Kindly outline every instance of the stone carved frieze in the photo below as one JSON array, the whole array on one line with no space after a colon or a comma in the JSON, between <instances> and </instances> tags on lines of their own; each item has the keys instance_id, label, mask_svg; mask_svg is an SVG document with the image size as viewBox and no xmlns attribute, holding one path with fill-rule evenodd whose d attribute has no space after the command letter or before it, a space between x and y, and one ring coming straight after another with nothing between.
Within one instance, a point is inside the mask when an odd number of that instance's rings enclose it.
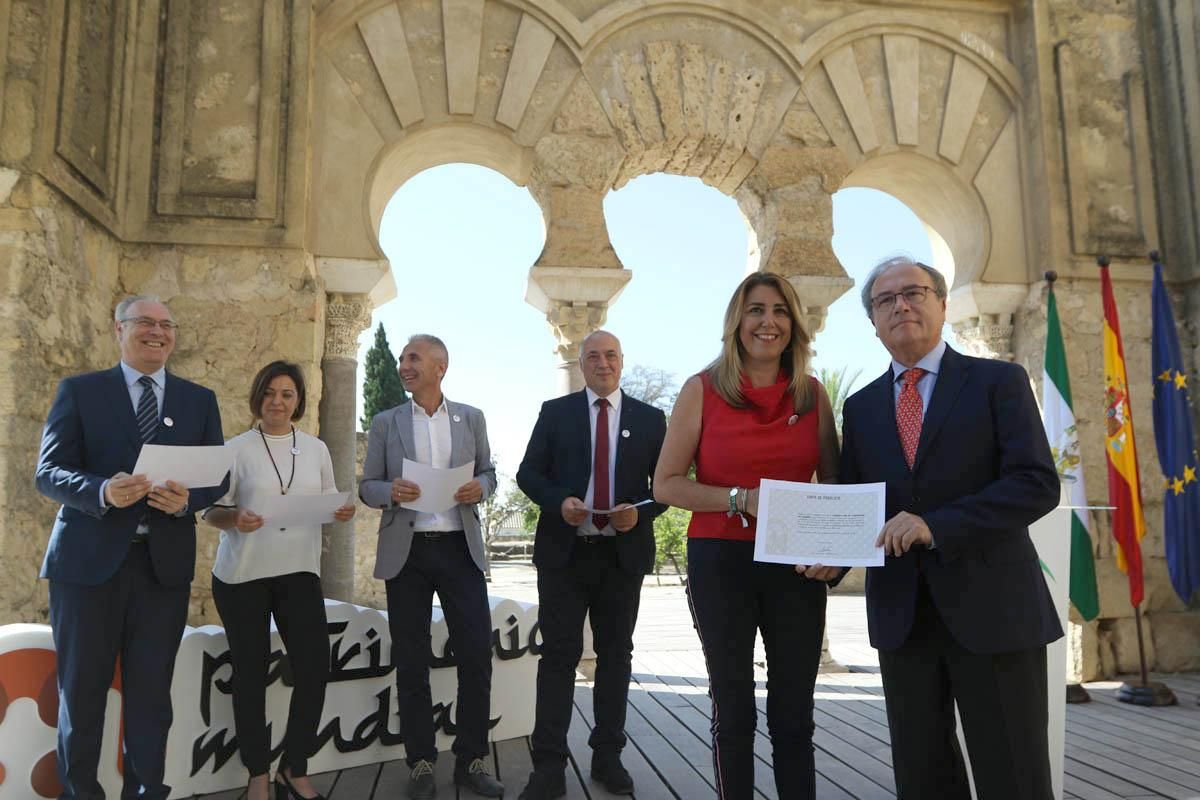
<instances>
[{"instance_id":1,"label":"stone carved frieze","mask_svg":"<svg viewBox=\"0 0 1200 800\"><path fill-rule=\"evenodd\" d=\"M372 306L365 295L330 294L326 306L325 348L324 359L337 358L356 360L358 356L358 338L360 333L370 325Z\"/></svg>"},{"instance_id":2,"label":"stone carved frieze","mask_svg":"<svg viewBox=\"0 0 1200 800\"><path fill-rule=\"evenodd\" d=\"M626 155L614 185L618 187L641 174L662 171L699 178L729 193L736 189L757 164L765 144L778 129L789 106L798 91L798 82L772 57L764 55L751 60L731 58L731 54L719 54L700 41L657 41L617 51L610 67L586 66ZM747 50L756 49L748 40Z\"/></svg>"},{"instance_id":3,"label":"stone carved frieze","mask_svg":"<svg viewBox=\"0 0 1200 800\"><path fill-rule=\"evenodd\" d=\"M293 0L248 0L235 4L211 3L198 0L169 0L167 14L161 143L156 154L157 184L156 210L159 214L274 221L280 214L281 151L286 144L284 115L290 76Z\"/></svg>"},{"instance_id":4,"label":"stone carved frieze","mask_svg":"<svg viewBox=\"0 0 1200 800\"><path fill-rule=\"evenodd\" d=\"M125 43L129 4L115 0L72 0L66 7L66 31L61 78L61 109L56 139L56 153L90 184L90 189L110 206L116 186L125 54Z\"/></svg>"},{"instance_id":5,"label":"stone carved frieze","mask_svg":"<svg viewBox=\"0 0 1200 800\"><path fill-rule=\"evenodd\" d=\"M1101 60L1066 40L1055 47L1059 101L1061 105L1063 148L1070 214L1072 251L1077 254L1140 257L1158 244L1158 230L1145 78L1139 70L1131 69L1116 79L1108 69L1098 69Z\"/></svg>"}]
</instances>

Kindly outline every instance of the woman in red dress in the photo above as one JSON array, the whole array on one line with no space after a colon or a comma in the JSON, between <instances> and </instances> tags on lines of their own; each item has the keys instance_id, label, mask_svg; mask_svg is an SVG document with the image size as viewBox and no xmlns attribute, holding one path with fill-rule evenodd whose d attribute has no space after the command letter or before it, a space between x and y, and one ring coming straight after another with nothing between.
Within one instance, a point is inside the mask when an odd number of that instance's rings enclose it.
<instances>
[{"instance_id":1,"label":"woman in red dress","mask_svg":"<svg viewBox=\"0 0 1200 800\"><path fill-rule=\"evenodd\" d=\"M726 309L720 357L684 384L672 415L654 479L656 500L693 511L688 533L688 592L692 615L705 653L711 698L714 771L720 800L741 800L753 796L756 711L753 655L756 632L761 631L767 658L767 717L778 797L793 800L815 798L813 695L823 636L827 586L842 570L818 565L782 565L755 562L753 556L759 481L765 479L833 482L837 475L838 443L830 401L822 385L809 374L810 342L795 289L780 275L757 271L741 282ZM694 464L695 479L687 475Z\"/></svg>"}]
</instances>

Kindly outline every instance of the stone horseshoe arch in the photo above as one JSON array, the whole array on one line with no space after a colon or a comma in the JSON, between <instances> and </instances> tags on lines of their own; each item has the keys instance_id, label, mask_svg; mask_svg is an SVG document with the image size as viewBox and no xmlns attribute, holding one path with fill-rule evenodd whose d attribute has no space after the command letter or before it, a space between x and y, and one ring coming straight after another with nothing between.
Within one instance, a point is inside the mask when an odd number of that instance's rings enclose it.
<instances>
[{"instance_id":1,"label":"stone horseshoe arch","mask_svg":"<svg viewBox=\"0 0 1200 800\"><path fill-rule=\"evenodd\" d=\"M986 40L936 16L902 9L853 13L793 39L776 32L767 13L732 2L618 2L580 21L562 4L506 0L443 0L439 3L348 1L330 3L316 18L314 198L310 213L310 243L327 274L347 273L347 263L387 284L389 277L375 238L383 206L402 181L422 168L459 159L492 167L530 190L544 212L547 245L531 271L527 300L546 314L564 361L564 389L578 381L569 368L579 339L604 321L605 310L629 280L609 242L601 204L605 193L642 174L660 171L695 176L738 199L757 245L760 266L782 272L804 289L810 325L820 328L826 307L852 284L830 251L829 195L843 186L867 186L889 192L913 208L944 240L954 262L958 317L998 312L972 287L983 282L1013 286L1030 281L1020 143L1021 83L1017 69Z\"/></svg>"}]
</instances>

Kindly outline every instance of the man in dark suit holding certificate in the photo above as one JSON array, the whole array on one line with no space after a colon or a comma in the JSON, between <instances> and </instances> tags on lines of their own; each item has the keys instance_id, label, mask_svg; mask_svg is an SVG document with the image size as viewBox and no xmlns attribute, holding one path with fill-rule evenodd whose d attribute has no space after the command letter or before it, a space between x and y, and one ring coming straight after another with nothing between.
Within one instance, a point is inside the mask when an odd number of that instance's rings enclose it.
<instances>
[{"instance_id":1,"label":"man in dark suit holding certificate","mask_svg":"<svg viewBox=\"0 0 1200 800\"><path fill-rule=\"evenodd\" d=\"M886 482L888 517L877 542L885 548L885 565L867 570L867 611L871 643L879 650L899 800L970 800L963 759L956 737L955 703L960 711L979 800L1052 800L1048 751L1046 645L1063 635L1027 526L1056 507L1060 486L1026 372L1014 363L962 356L940 339L945 319L946 281L936 270L903 257L882 262L868 277L861 297L892 362L886 373L845 401L840 482Z\"/></svg>"},{"instance_id":2,"label":"man in dark suit holding certificate","mask_svg":"<svg viewBox=\"0 0 1200 800\"><path fill-rule=\"evenodd\" d=\"M194 511L207 507L225 492L225 485L191 491L172 480L156 487L143 475L131 475L143 443L166 445L222 445L224 436L214 392L165 372L166 363L175 345L177 327L168 308L154 297L140 296L125 299L116 307L115 328L122 361L113 369L70 377L60 383L44 431L36 476L38 491L60 504L40 575L49 579L50 619L56 652L59 695L57 765L64 798L87 800L104 796L97 779L107 693L119 657L124 713L123 797L163 800L171 790L163 783L167 737L172 718L170 690L176 654L186 622L195 558Z\"/></svg>"},{"instance_id":3,"label":"man in dark suit holding certificate","mask_svg":"<svg viewBox=\"0 0 1200 800\"><path fill-rule=\"evenodd\" d=\"M531 737L534 771L519 798L541 800L565 795L564 771L568 755L567 734L572 714L575 670L582 653L584 620L590 610L597 662L594 690L595 726L588 740L593 750L590 775L614 794L633 794L633 780L619 761L625 742L624 726L635 628L643 576L653 569L655 554L653 519L666 508L652 501L652 479L667 427L664 413L623 393L619 388L623 359L618 338L605 331L595 331L581 344L580 365L587 388L544 403L517 475L518 486L541 508L535 541L534 563L538 570L539 624L544 643L538 669L535 729Z\"/></svg>"}]
</instances>

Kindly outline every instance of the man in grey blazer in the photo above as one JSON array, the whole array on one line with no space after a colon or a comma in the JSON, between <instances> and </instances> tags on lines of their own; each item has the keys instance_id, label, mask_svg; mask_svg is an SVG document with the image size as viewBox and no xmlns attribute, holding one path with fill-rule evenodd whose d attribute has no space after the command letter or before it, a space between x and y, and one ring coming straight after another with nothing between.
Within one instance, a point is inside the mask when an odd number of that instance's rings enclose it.
<instances>
[{"instance_id":1,"label":"man in grey blazer","mask_svg":"<svg viewBox=\"0 0 1200 800\"><path fill-rule=\"evenodd\" d=\"M448 351L436 336L421 334L411 337L400 356L399 375L412 400L373 417L359 495L363 502L382 511L374 576L386 581L392 662L396 673L399 718L410 774L407 794L415 800L426 800L437 795L433 766L437 758L434 717L429 679L432 593L437 592L449 631L449 644L457 667L458 691L455 706L455 783L485 797L502 797L505 788L489 773L486 763L490 708L492 627L484 573L484 547L476 505L495 491L496 481L483 413L476 408L446 400L440 387L448 366ZM420 497L421 487L403 475L404 459L444 469L474 463L474 478L456 490L455 506L437 513L422 513L401 506Z\"/></svg>"}]
</instances>

